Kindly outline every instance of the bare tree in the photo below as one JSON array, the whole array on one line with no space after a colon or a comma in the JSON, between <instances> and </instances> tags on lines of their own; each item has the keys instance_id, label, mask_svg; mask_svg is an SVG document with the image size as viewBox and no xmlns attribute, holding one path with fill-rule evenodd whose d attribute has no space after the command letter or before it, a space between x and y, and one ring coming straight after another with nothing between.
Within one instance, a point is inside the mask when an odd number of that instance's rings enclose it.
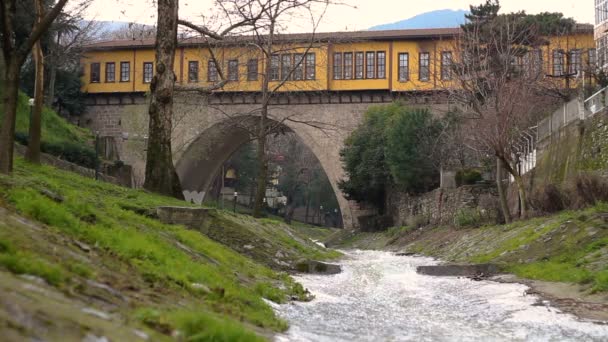
<instances>
[{"instance_id":1,"label":"bare tree","mask_svg":"<svg viewBox=\"0 0 608 342\"><path fill-rule=\"evenodd\" d=\"M137 40L151 39L155 38L156 34L156 27L148 25L135 23L129 23L113 31L108 34L112 39Z\"/></svg>"},{"instance_id":2,"label":"bare tree","mask_svg":"<svg viewBox=\"0 0 608 342\"><path fill-rule=\"evenodd\" d=\"M43 16L41 20L34 25L30 34L24 41L17 41L15 38L15 30L16 0L0 0L0 21L2 25L1 31L2 37L2 47L3 55L6 65L5 75L4 106L5 113L0 132L0 172L8 174L13 170L13 154L18 92L21 68L25 60L29 54L33 46L48 29L60 13L66 4L68 0L60 0Z\"/></svg>"},{"instance_id":3,"label":"bare tree","mask_svg":"<svg viewBox=\"0 0 608 342\"><path fill-rule=\"evenodd\" d=\"M504 189L502 170L506 170L513 178L517 186L521 203L521 217L527 217L527 203L526 188L518 165L519 161L517 143L524 131L535 123L545 113L549 111L556 99L548 89L559 90L564 88L563 81L559 83L543 74L543 69L541 49L547 42L542 33L527 22L528 18L522 13L497 16L498 6L480 15L480 10L488 10L488 6L497 6L497 2L488 1L485 6L472 7L472 12L477 16L464 26L461 34L456 43L457 57L451 64L455 79L447 82L450 96L462 105L466 118L470 120L470 139L477 148L495 157L497 161L497 181L504 218L508 223L511 218Z\"/></svg>"}]
</instances>

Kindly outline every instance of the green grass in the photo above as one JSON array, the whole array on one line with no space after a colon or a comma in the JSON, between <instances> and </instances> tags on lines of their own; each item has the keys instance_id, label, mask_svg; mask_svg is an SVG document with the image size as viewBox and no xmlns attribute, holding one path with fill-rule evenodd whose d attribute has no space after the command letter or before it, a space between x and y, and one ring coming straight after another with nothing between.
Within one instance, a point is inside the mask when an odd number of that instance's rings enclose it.
<instances>
[{"instance_id":1,"label":"green grass","mask_svg":"<svg viewBox=\"0 0 608 342\"><path fill-rule=\"evenodd\" d=\"M263 328L278 331L286 330L286 325L261 298L283 303L289 296L304 298L304 289L285 274L277 273L249 259L195 231L179 226L164 224L140 214L146 210L161 205L188 205L181 201L99 182L46 166L33 166L17 158L13 176L0 176L0 206L8 206L22 215L49 226L50 232L94 246L105 259L121 268L129 269L149 287L191 298L185 310L199 313L185 314L172 322L175 326L184 327L192 340L249 340L249 333L240 331L241 321ZM54 285L66 284L76 277L95 278L99 273L91 266L67 259L60 259L43 254L37 255L37 248L25 239L18 238L16 234L13 240L0 240L0 267L12 272L38 275ZM293 240L285 239L286 233L277 231L274 225L268 227L268 236L279 236L281 243L293 245ZM335 252L322 252L298 246L306 256L335 257ZM60 195L65 199L61 204L43 194L43 189ZM0 227L0 238L11 237L11 227ZM166 303L157 307L160 311L170 310L174 303ZM211 291L200 291L196 284L204 284ZM210 322L218 328L199 329ZM227 217L226 213L218 213L219 217ZM253 219L233 216L241 220ZM19 248L10 247L19 243ZM59 263L54 264L46 259Z\"/></svg>"},{"instance_id":2,"label":"green grass","mask_svg":"<svg viewBox=\"0 0 608 342\"><path fill-rule=\"evenodd\" d=\"M93 137L90 131L71 124L61 117L54 111L44 106L42 114L42 124L41 133L43 142L56 143L67 143L90 144ZM16 132L20 133L27 134L29 130L29 125L30 109L28 105L28 96L20 92L19 96L16 120ZM3 105L0 100L0 120L3 118L4 112L2 107ZM0 90L0 97L3 95Z\"/></svg>"}]
</instances>

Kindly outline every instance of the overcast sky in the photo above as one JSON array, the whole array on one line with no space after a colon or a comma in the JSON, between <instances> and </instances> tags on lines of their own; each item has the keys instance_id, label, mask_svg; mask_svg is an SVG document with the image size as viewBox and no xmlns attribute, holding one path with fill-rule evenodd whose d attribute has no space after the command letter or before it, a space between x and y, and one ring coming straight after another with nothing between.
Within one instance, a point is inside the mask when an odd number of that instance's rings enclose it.
<instances>
[{"instance_id":1,"label":"overcast sky","mask_svg":"<svg viewBox=\"0 0 608 342\"><path fill-rule=\"evenodd\" d=\"M364 30L374 25L390 23L406 19L421 13L441 9L468 9L469 4L479 4L484 0L342 0L351 6L340 6L330 9L324 18L318 31L325 31ZM95 18L99 20L136 22L143 23L154 23L156 11L151 0L94 0L88 12L89 18ZM501 0L502 12L524 10L529 13L537 13L547 11L564 13L566 17L571 17L581 23L593 23L594 17L593 0ZM194 21L202 13L208 12L214 0L180 0L180 16ZM293 25L289 30L293 32L299 31L308 26L303 23Z\"/></svg>"}]
</instances>

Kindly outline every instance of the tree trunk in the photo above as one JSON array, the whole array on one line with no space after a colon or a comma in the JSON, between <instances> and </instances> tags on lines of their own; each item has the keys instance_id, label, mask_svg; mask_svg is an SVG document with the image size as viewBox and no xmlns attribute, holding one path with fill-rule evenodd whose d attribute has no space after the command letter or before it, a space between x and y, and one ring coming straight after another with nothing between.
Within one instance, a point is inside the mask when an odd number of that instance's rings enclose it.
<instances>
[{"instance_id":1,"label":"tree trunk","mask_svg":"<svg viewBox=\"0 0 608 342\"><path fill-rule=\"evenodd\" d=\"M10 174L13 169L13 156L16 115L18 95L20 70L20 66L16 57L13 55L7 63L5 79L3 104L4 102L4 115L0 132L0 172L4 174Z\"/></svg>"},{"instance_id":2,"label":"tree trunk","mask_svg":"<svg viewBox=\"0 0 608 342\"><path fill-rule=\"evenodd\" d=\"M499 198L502 212L505 223L511 223L512 219L505 192L503 182L502 184L503 172L504 168L503 163L501 159L497 157L496 174L496 179Z\"/></svg>"},{"instance_id":3,"label":"tree trunk","mask_svg":"<svg viewBox=\"0 0 608 342\"><path fill-rule=\"evenodd\" d=\"M25 156L25 159L31 163L40 164L41 126L41 120L44 96L44 58L40 39L34 45L32 51L33 59L35 63L35 78L34 101L34 105L29 124L29 136L28 145ZM41 21L43 14L43 7L42 0L35 0L36 6L37 22Z\"/></svg>"},{"instance_id":4,"label":"tree trunk","mask_svg":"<svg viewBox=\"0 0 608 342\"><path fill-rule=\"evenodd\" d=\"M310 190L308 186L307 187L307 198L306 202L305 219L305 223L309 223L308 217L309 219L310 201Z\"/></svg>"},{"instance_id":5,"label":"tree trunk","mask_svg":"<svg viewBox=\"0 0 608 342\"><path fill-rule=\"evenodd\" d=\"M50 107L52 106L54 102L55 92L55 87L57 71L57 67L55 63L55 61L52 61L49 66L49 77L47 93L46 101L45 101L47 106Z\"/></svg>"},{"instance_id":6,"label":"tree trunk","mask_svg":"<svg viewBox=\"0 0 608 342\"><path fill-rule=\"evenodd\" d=\"M156 51L156 73L151 84L151 97L149 107L149 136L147 152L146 170L144 188L154 192L183 199L183 195L179 179L172 160L171 133L172 129L173 101L174 89L176 78L174 72L174 59L177 41L178 0L157 0L158 11L157 20Z\"/></svg>"},{"instance_id":7,"label":"tree trunk","mask_svg":"<svg viewBox=\"0 0 608 342\"><path fill-rule=\"evenodd\" d=\"M513 174L518 189L520 204L521 211L520 216L520 218L525 219L528 217L527 193L526 191L524 182L522 177L518 174L514 175Z\"/></svg>"},{"instance_id":8,"label":"tree trunk","mask_svg":"<svg viewBox=\"0 0 608 342\"><path fill-rule=\"evenodd\" d=\"M256 181L257 184L256 189L255 200L253 214L254 217L258 218L262 217L263 213L264 205L265 205L264 200L266 193L266 181L267 177L268 165L266 156L265 152L266 142L266 137L264 132L265 128L264 120L264 116L260 116L260 127L258 128L262 133L258 135L257 143L258 165L258 173Z\"/></svg>"}]
</instances>

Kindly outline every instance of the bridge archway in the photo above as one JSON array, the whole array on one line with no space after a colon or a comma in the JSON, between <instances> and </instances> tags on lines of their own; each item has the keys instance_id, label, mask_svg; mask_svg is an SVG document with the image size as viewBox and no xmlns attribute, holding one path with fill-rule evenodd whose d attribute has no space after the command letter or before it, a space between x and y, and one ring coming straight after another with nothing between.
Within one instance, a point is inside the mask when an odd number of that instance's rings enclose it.
<instances>
[{"instance_id":1,"label":"bridge archway","mask_svg":"<svg viewBox=\"0 0 608 342\"><path fill-rule=\"evenodd\" d=\"M251 116L237 116L222 120L211 125L195 137L180 156L176 163L176 168L182 184L184 191L200 193L207 193L215 176L220 170L225 161L242 146L251 140L250 133L259 122L257 117ZM270 118L271 125L277 124L286 132L294 133L299 139L315 156L319 161L331 184L339 205L342 216L342 221L345 228L354 228L358 226L349 202L342 194L337 185L342 176L342 168L338 153L341 145L335 143L331 146L334 151L328 153L327 147L319 140L317 135L311 133L310 129L315 130L319 129L306 124L298 123L280 123Z\"/></svg>"}]
</instances>

